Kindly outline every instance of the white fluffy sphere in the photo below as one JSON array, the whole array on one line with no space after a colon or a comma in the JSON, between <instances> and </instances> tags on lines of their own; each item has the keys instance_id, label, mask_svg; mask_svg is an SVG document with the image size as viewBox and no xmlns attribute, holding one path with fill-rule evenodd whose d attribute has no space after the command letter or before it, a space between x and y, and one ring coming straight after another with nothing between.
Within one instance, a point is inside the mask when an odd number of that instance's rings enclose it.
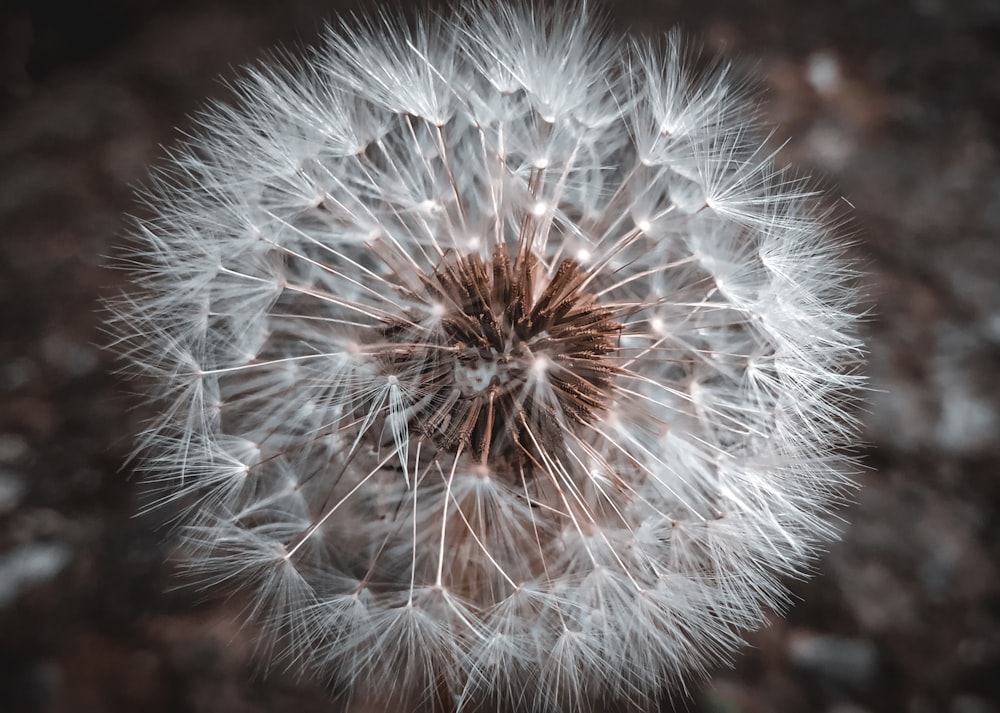
<instances>
[{"instance_id":1,"label":"white fluffy sphere","mask_svg":"<svg viewBox=\"0 0 1000 713\"><path fill-rule=\"evenodd\" d=\"M205 110L197 133L173 152L145 193L151 215L139 222L129 259L135 286L116 306L120 349L148 382L160 409L141 444L145 467L161 501L183 503L190 562L208 580L244 586L279 658L304 664L360 697L407 708L569 710L620 703L648 705L737 647L740 635L786 601L781 577L800 574L830 531L824 517L846 487L843 448L854 436L849 412L860 357L852 276L826 216L804 183L775 168L757 132L747 94L724 67L692 71L674 34L656 43L616 39L577 5L554 11L476 3L453 19L431 18L409 28L384 19L334 29L308 59L249 69L236 86L237 102Z\"/></svg>"}]
</instances>

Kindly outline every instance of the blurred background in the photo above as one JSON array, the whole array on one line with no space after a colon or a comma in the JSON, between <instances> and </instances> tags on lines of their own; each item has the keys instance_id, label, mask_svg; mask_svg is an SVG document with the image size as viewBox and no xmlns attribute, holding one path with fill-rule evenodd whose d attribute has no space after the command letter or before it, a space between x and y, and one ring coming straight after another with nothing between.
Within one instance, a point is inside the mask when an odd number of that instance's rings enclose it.
<instances>
[{"instance_id":1,"label":"blurred background","mask_svg":"<svg viewBox=\"0 0 1000 713\"><path fill-rule=\"evenodd\" d=\"M833 196L854 207L852 224L873 316L866 326L871 386L858 497L842 514L851 524L808 582L791 583L797 603L788 615L752 636L734 663L674 703L682 710L717 713L1000 713L1000 39L999 0L618 0L608 0L609 14L618 30L658 32L678 23L712 54L723 54L761 78L767 120L777 125L785 159L822 178ZM325 20L365 4L317 0L33 0L0 8L0 711L7 713L238 713L335 711L321 685L282 672L261 673L253 664L253 635L236 624L241 602L175 589L164 532L153 517L137 517L137 487L126 459L141 413L103 351L97 300L122 280L102 263L124 228L123 213L137 209L130 192L206 98L227 96L219 78L276 45L300 46L314 41Z\"/></svg>"}]
</instances>

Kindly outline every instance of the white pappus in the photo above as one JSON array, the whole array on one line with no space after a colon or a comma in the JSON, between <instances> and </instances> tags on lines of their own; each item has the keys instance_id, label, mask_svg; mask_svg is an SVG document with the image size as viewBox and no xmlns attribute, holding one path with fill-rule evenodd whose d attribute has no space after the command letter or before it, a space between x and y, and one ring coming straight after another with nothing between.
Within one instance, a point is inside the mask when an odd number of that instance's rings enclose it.
<instances>
[{"instance_id":1,"label":"white pappus","mask_svg":"<svg viewBox=\"0 0 1000 713\"><path fill-rule=\"evenodd\" d=\"M554 10L482 1L408 25L385 18L344 22L309 57L258 64L234 83L235 100L205 109L192 136L175 148L143 193L147 208L124 258L133 286L113 305L116 346L160 406L141 441L140 461L159 503L180 504L188 562L206 583L228 583L248 591L272 661L305 666L358 700L439 711L648 709L738 647L741 633L787 602L781 579L802 574L831 531L827 516L846 491L861 357L854 275L828 213L807 183L775 167L745 85L719 63L696 71L675 33L657 41L616 38L583 4Z\"/></svg>"}]
</instances>

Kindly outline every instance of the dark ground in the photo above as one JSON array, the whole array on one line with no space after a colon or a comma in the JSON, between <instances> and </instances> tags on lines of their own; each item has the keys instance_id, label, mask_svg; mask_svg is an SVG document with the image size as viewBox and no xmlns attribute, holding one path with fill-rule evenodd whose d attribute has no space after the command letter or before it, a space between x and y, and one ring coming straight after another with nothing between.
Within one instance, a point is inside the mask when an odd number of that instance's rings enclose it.
<instances>
[{"instance_id":1,"label":"dark ground","mask_svg":"<svg viewBox=\"0 0 1000 713\"><path fill-rule=\"evenodd\" d=\"M781 125L788 159L822 176L851 205L876 315L869 324L871 394L861 486L844 539L821 561L816 579L793 587L801 601L786 618L754 636L733 670L720 671L695 696L690 710L733 713L1000 712L1000 163L1000 3L995 0L846 0L842 2L625 0L611 8L619 26L657 30L679 22L710 49L754 64L764 80L768 117ZM131 0L41 0L0 12L0 711L7 713L314 712L333 710L319 686L282 674L254 674L250 634L233 623L239 605L172 590L163 533L150 518L135 518L137 488L124 463L137 422L126 387L109 373L113 360L101 351L97 297L121 279L101 266L133 205L130 190L204 97L226 95L216 77L278 42L306 42L346 3Z\"/></svg>"}]
</instances>

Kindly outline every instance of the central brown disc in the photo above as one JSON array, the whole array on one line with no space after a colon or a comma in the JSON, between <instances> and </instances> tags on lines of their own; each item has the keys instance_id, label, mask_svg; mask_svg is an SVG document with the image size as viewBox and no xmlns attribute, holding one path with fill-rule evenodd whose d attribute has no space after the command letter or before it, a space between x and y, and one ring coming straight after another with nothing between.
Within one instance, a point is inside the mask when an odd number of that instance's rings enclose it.
<instances>
[{"instance_id":1,"label":"central brown disc","mask_svg":"<svg viewBox=\"0 0 1000 713\"><path fill-rule=\"evenodd\" d=\"M417 399L419 406L408 422L443 450L470 452L481 463L494 464L504 461L540 463L540 452L561 453L567 436L582 425L590 422L608 402L612 392L614 339L620 328L611 310L598 304L594 295L586 291L587 275L574 260L563 260L548 272L534 254L523 249L512 259L506 246L497 246L490 261L475 254L446 262L431 274L422 273L416 294L407 292L441 320L432 328L422 327L414 315L388 323L382 334L391 343L381 364L386 373L397 377Z\"/></svg>"}]
</instances>

